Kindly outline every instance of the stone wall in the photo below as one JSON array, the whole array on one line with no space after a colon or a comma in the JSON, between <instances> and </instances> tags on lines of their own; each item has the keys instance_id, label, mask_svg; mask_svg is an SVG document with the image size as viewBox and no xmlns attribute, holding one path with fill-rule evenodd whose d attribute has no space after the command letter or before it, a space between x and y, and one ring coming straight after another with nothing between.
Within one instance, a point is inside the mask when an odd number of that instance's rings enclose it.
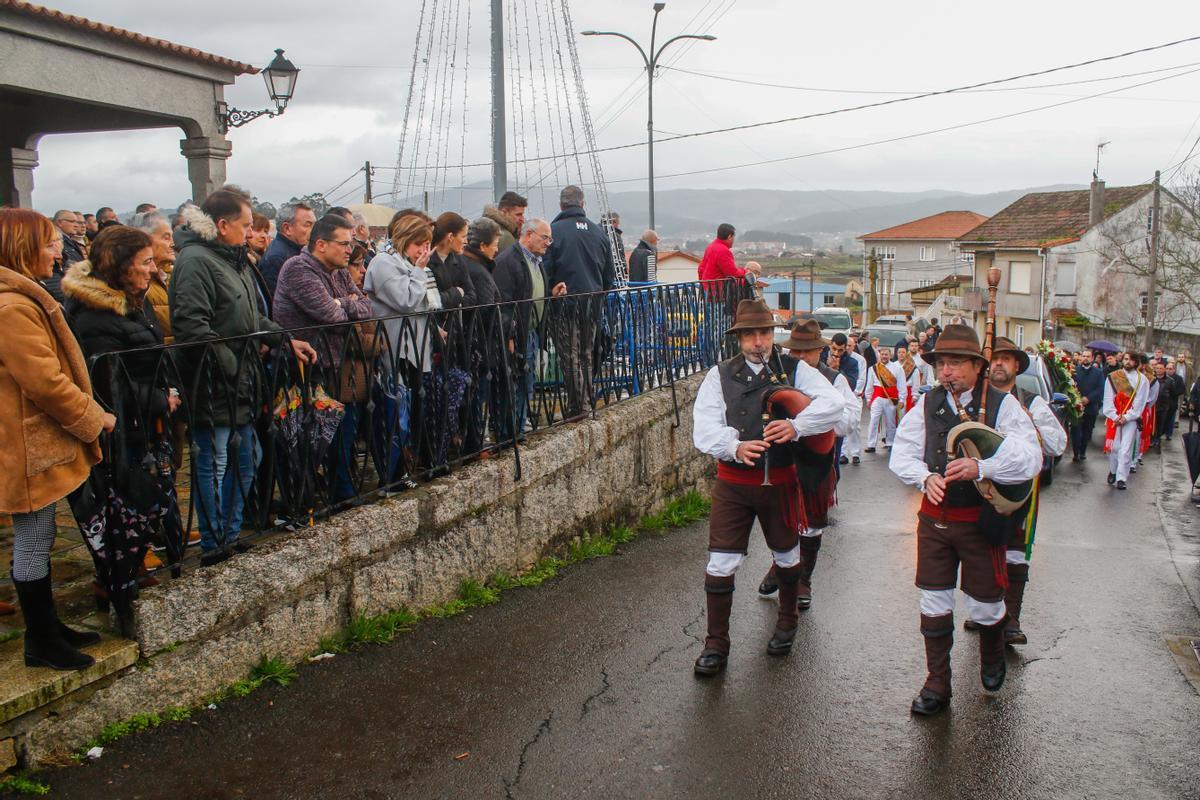
<instances>
[{"instance_id":1,"label":"stone wall","mask_svg":"<svg viewBox=\"0 0 1200 800\"><path fill-rule=\"evenodd\" d=\"M281 537L213 568L195 569L144 593L136 605L137 639L144 661L83 698L67 698L24 723L20 746L26 766L62 760L109 723L175 706L192 706L247 674L264 654L297 661L313 652L320 638L343 629L354 615L372 615L402 607L419 608L453 599L465 579L483 580L498 572L517 573L576 537L659 510L670 496L704 484L713 462L698 453L691 444L691 406L702 377L698 375L676 384L681 424L677 429L670 389L657 390L599 413L598 418L535 434L519 452L522 479L516 480L513 451L473 464L421 488L338 515L311 528Z\"/></svg>"}]
</instances>

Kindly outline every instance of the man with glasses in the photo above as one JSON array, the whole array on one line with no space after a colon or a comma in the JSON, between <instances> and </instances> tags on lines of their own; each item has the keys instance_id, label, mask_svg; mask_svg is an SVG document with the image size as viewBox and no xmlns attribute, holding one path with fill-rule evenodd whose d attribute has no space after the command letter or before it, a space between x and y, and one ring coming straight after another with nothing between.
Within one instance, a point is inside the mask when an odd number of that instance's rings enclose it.
<instances>
[{"instance_id":1,"label":"man with glasses","mask_svg":"<svg viewBox=\"0 0 1200 800\"><path fill-rule=\"evenodd\" d=\"M64 271L75 263L85 260L86 256L76 238L82 236L84 229L83 220L72 211L64 209L56 212L53 219L54 224L62 234L63 243L62 264Z\"/></svg>"},{"instance_id":2,"label":"man with glasses","mask_svg":"<svg viewBox=\"0 0 1200 800\"><path fill-rule=\"evenodd\" d=\"M516 435L522 434L536 376L536 368L542 335L542 321L545 310L545 299L550 293L542 260L553 241L550 225L544 219L529 219L522 224L520 239L496 256L493 275L502 303L502 318L517 343L513 371L513 396L516 400ZM501 414L502 438L508 438L511 414L505 409Z\"/></svg>"},{"instance_id":3,"label":"man with glasses","mask_svg":"<svg viewBox=\"0 0 1200 800\"><path fill-rule=\"evenodd\" d=\"M299 333L295 330L369 319L372 315L370 299L354 284L347 267L354 244L352 224L340 215L328 214L315 223L308 246L285 263L280 271L273 304L274 319L285 329L293 331L293 335L310 341L318 354L318 363L329 377L326 387L340 387L344 360L362 355L359 343L346 338L355 330L354 326L342 324ZM330 453L334 475L332 501L336 503L356 495L352 479L353 447L358 421L358 409L352 400L365 386L349 387L351 395L338 397L345 402L345 415Z\"/></svg>"}]
</instances>

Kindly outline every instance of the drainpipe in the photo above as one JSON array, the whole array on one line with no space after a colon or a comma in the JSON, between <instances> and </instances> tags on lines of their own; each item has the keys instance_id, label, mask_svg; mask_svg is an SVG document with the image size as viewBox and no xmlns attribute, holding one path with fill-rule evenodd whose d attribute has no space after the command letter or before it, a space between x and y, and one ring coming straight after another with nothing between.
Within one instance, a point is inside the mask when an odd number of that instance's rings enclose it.
<instances>
[{"instance_id":1,"label":"drainpipe","mask_svg":"<svg viewBox=\"0 0 1200 800\"><path fill-rule=\"evenodd\" d=\"M1045 336L1045 330L1044 325L1045 317L1046 295L1046 268L1047 264L1046 253L1043 248L1039 248L1039 252L1042 260L1039 315L1039 328L1037 341L1041 341Z\"/></svg>"}]
</instances>

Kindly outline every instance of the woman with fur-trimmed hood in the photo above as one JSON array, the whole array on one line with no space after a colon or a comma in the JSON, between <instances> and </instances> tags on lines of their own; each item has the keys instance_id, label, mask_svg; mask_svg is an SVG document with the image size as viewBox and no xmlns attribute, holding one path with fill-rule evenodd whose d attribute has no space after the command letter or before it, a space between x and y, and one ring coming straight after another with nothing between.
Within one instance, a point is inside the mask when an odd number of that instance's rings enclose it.
<instances>
[{"instance_id":1,"label":"woman with fur-trimmed hood","mask_svg":"<svg viewBox=\"0 0 1200 800\"><path fill-rule=\"evenodd\" d=\"M163 345L164 337L158 318L146 296L157 271L150 237L142 231L121 225L103 229L94 242L89 259L73 265L62 281L67 319L87 359L96 359L93 374L95 391L108 407L119 409L120 426L130 453L138 453L148 439L146 428L179 405L179 399L170 395L167 384L175 371L163 361L166 351L153 350L106 358L104 354Z\"/></svg>"}]
</instances>

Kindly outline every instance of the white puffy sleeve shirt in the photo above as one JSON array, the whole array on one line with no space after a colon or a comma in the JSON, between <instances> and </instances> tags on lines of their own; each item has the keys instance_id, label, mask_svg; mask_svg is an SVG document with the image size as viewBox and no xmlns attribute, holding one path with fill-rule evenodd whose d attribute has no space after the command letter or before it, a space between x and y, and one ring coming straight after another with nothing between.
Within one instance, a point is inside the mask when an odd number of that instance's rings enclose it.
<instances>
[{"instance_id":1,"label":"white puffy sleeve shirt","mask_svg":"<svg viewBox=\"0 0 1200 800\"><path fill-rule=\"evenodd\" d=\"M698 450L721 460L735 461L739 438L738 430L726 424L726 409L718 367L712 367L701 384L693 409L693 443ZM802 362L797 365L795 388L805 393L812 401L807 408L791 420L797 438L826 432L835 429L843 413L843 398L819 371ZM748 364L758 374L763 365Z\"/></svg>"},{"instance_id":2,"label":"white puffy sleeve shirt","mask_svg":"<svg viewBox=\"0 0 1200 800\"><path fill-rule=\"evenodd\" d=\"M980 460L980 477L1001 484L1013 484L1032 479L1041 471L1043 460L1034 424L1016 397L1005 394L996 418L996 430L1006 438L992 457ZM924 449L926 436L924 406L931 395L923 394L917 401L912 411L904 416L897 429L888 467L905 483L923 490L925 481L931 473L924 460ZM968 391L960 395L959 402L964 407L971 402L972 392ZM947 395L946 401L947 413L955 413Z\"/></svg>"},{"instance_id":3,"label":"white puffy sleeve shirt","mask_svg":"<svg viewBox=\"0 0 1200 800\"><path fill-rule=\"evenodd\" d=\"M1041 438L1043 452L1049 456L1056 457L1062 454L1065 450L1067 442L1067 434L1049 405L1042 397L1038 396L1032 401L1029 412Z\"/></svg>"}]
</instances>

